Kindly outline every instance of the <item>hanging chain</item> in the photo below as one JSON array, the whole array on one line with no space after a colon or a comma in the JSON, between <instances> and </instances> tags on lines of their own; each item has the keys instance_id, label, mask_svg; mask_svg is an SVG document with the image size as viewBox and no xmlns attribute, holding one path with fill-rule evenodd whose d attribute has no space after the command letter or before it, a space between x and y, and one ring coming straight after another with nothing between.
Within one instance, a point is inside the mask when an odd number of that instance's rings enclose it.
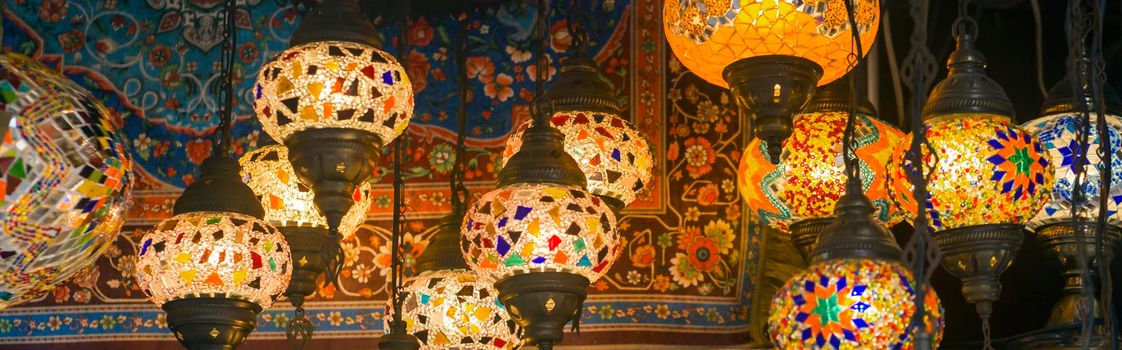
<instances>
[{"instance_id":1,"label":"hanging chain","mask_svg":"<svg viewBox=\"0 0 1122 350\"><path fill-rule=\"evenodd\" d=\"M1114 148L1109 137L1105 104L1104 88L1106 83L1105 64L1102 54L1103 29L1105 0L1093 1L1093 34L1090 65L1091 88L1095 103L1097 129L1099 133L1098 157L1103 168L1100 172L1099 210L1096 228L1095 247L1095 260L1098 264L1098 274L1101 281L1100 299L1104 312L1104 329L1110 340L1111 349L1119 349L1116 325L1116 315L1113 309L1113 292L1111 268L1106 256L1104 239L1107 231L1107 218L1109 214L1110 200L1108 195L1111 191L1112 177L1112 159Z\"/></svg>"},{"instance_id":2,"label":"hanging chain","mask_svg":"<svg viewBox=\"0 0 1122 350\"><path fill-rule=\"evenodd\" d=\"M1088 108L1084 88L1089 83L1089 66L1085 64L1086 57L1084 49L1089 31L1088 19L1083 0L1070 1L1066 30L1068 35L1069 53L1068 71L1075 75L1071 77L1072 100L1077 109L1075 136L1077 148L1074 152L1071 166L1074 177L1072 187L1072 206L1071 211L1074 239L1082 246L1087 225L1084 210L1089 201L1085 187L1085 177L1087 173L1089 140L1091 132L1091 112ZM1085 298L1089 305L1093 305L1093 294L1090 288L1090 267L1085 249L1076 249L1076 261L1080 269L1081 281L1081 297ZM1080 324L1079 343L1081 349L1088 349L1092 338L1094 313L1092 308L1083 308L1079 312Z\"/></svg>"},{"instance_id":3,"label":"hanging chain","mask_svg":"<svg viewBox=\"0 0 1122 350\"><path fill-rule=\"evenodd\" d=\"M857 25L853 0L845 0L844 3L852 36L852 49L847 57L850 70L848 79L850 92L848 114L842 142L844 163L847 180L846 192L853 190L861 191L862 187L860 176L858 172L857 159L852 150L857 114L857 107L861 97L857 78L863 70L865 61L861 53L863 47Z\"/></svg>"},{"instance_id":4,"label":"hanging chain","mask_svg":"<svg viewBox=\"0 0 1122 350\"><path fill-rule=\"evenodd\" d=\"M913 20L913 29L911 34L909 51L905 58L901 74L904 86L910 90L911 94L909 113L911 117L911 132L913 136L905 164L911 164L906 174L913 187L913 195L917 209L914 222L914 234L904 247L904 261L910 268L916 285L914 302L915 312L908 328L917 350L931 349L934 339L927 329L927 317L925 304L931 277L938 265L940 253L931 235L926 205L929 200L927 185L933 173L930 169L925 170L924 151L931 157L938 157L926 136L926 129L922 120L922 111L927 99L928 92L934 80L937 67L935 58L927 46L928 0L910 0L910 15Z\"/></svg>"},{"instance_id":5,"label":"hanging chain","mask_svg":"<svg viewBox=\"0 0 1122 350\"><path fill-rule=\"evenodd\" d=\"M221 122L216 130L216 140L215 155L222 156L229 156L231 145L235 89L234 82L234 63L236 58L237 32L235 19L237 11L237 0L225 0L224 21L224 35L222 43L220 77L217 102L219 103L218 111Z\"/></svg>"},{"instance_id":6,"label":"hanging chain","mask_svg":"<svg viewBox=\"0 0 1122 350\"><path fill-rule=\"evenodd\" d=\"M405 271L404 260L407 253L403 251L404 239L405 213L404 180L402 174L402 168L405 156L405 149L408 137L404 134L396 139L393 146L393 191L394 195L391 250L393 258L392 262L391 287L391 299L393 310L393 321L399 324L403 322L402 309L404 298L403 288ZM398 62L407 62L407 49L409 12L409 2L405 0L402 4L402 15L399 23L397 43Z\"/></svg>"},{"instance_id":7,"label":"hanging chain","mask_svg":"<svg viewBox=\"0 0 1122 350\"><path fill-rule=\"evenodd\" d=\"M455 155L450 181L451 198L453 213L457 215L461 215L466 212L466 207L469 200L470 193L464 184L465 164L465 142L467 130L469 91L467 67L468 24L466 17L461 23L458 37L459 43L456 48L456 62L459 73L457 79L460 103L457 118L457 131Z\"/></svg>"},{"instance_id":8,"label":"hanging chain","mask_svg":"<svg viewBox=\"0 0 1122 350\"><path fill-rule=\"evenodd\" d=\"M584 26L578 25L580 19L587 18L586 5L582 0L571 0L569 6L567 17L567 28L572 41L571 49L574 50L574 57L586 57L588 53L588 47L590 43L590 36L587 30Z\"/></svg>"},{"instance_id":9,"label":"hanging chain","mask_svg":"<svg viewBox=\"0 0 1122 350\"><path fill-rule=\"evenodd\" d=\"M537 22L534 35L538 43L538 50L536 66L536 80L534 100L531 103L531 114L533 118L534 125L545 125L548 121L548 117L552 112L551 104L543 98L544 92L544 86L548 71L551 65L549 59L547 49L547 41L548 9L546 0L538 0Z\"/></svg>"}]
</instances>

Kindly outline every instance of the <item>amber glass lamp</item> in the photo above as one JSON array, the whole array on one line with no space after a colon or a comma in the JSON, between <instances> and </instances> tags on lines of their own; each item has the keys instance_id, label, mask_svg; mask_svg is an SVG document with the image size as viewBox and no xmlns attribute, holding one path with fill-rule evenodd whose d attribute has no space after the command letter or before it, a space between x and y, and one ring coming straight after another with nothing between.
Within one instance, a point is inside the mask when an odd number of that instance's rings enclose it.
<instances>
[{"instance_id":1,"label":"amber glass lamp","mask_svg":"<svg viewBox=\"0 0 1122 350\"><path fill-rule=\"evenodd\" d=\"M984 73L984 56L972 46L975 33L956 29L957 49L948 60L949 76L935 87L923 112L926 136L933 153L923 152L924 168L931 173L927 188L931 194L926 206L927 219L935 231L933 236L943 254L942 266L963 281L963 293L967 301L975 304L980 316L986 321L1000 293L999 276L1012 262L1023 241L1023 226L1045 203L1053 181L1052 166L1042 144L1028 131L1012 123L1013 106L1002 88ZM889 186L893 199L914 219L918 209L908 177L914 167L906 155L910 142L911 136L894 150L889 167Z\"/></svg>"},{"instance_id":2,"label":"amber glass lamp","mask_svg":"<svg viewBox=\"0 0 1122 350\"><path fill-rule=\"evenodd\" d=\"M132 161L126 146L119 138L117 120L99 101L72 81L32 59L15 53L2 53L0 58L0 135L0 219L3 223L0 236L0 309L36 298L90 265L114 242L123 223L133 182Z\"/></svg>"},{"instance_id":3,"label":"amber glass lamp","mask_svg":"<svg viewBox=\"0 0 1122 350\"><path fill-rule=\"evenodd\" d=\"M833 211L838 199L845 193L846 177L842 142L849 114L850 96L847 80L841 80L819 88L807 106L794 117L795 125L792 136L784 143L779 161L773 164L766 152L765 141L758 138L752 140L745 149L738 169L738 183L751 215L781 232L789 233L803 257L808 258L820 233L834 218ZM903 220L904 216L890 199L885 184L886 164L894 146L903 139L903 133L894 127L872 117L876 114L870 102L865 101L857 106L853 151L862 182L862 190L876 208L875 219L889 227Z\"/></svg>"},{"instance_id":4,"label":"amber glass lamp","mask_svg":"<svg viewBox=\"0 0 1122 350\"><path fill-rule=\"evenodd\" d=\"M863 55L871 48L879 27L879 2L875 0L852 0L857 28L851 28L845 0L767 0L727 0L711 1L689 0L667 0L664 5L664 31L673 52L686 68L712 84L730 88L740 104L754 115L756 136L768 141L768 152L772 159L778 159L781 144L792 132L792 117L810 97L815 86L830 83L850 71L849 54ZM855 52L853 29L858 32L865 52Z\"/></svg>"},{"instance_id":5,"label":"amber glass lamp","mask_svg":"<svg viewBox=\"0 0 1122 350\"><path fill-rule=\"evenodd\" d=\"M297 177L315 193L314 202L324 216L335 243L324 248L323 255L328 281L335 282L341 267L342 251L337 242L342 236L339 231L343 219L355 202L351 195L372 176L380 149L406 130L413 111L413 92L407 74L395 58L381 50L375 27L363 16L357 0L315 0L290 40L290 48L280 53L260 70L254 94L256 112L264 130L274 139L288 147L289 157Z\"/></svg>"}]
</instances>

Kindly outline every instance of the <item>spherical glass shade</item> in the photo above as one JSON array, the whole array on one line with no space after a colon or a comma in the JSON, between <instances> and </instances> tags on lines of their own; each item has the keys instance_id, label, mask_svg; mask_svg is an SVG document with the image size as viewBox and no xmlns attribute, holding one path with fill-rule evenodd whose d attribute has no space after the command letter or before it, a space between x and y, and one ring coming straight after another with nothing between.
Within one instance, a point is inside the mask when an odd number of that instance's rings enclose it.
<instances>
[{"instance_id":1,"label":"spherical glass shade","mask_svg":"<svg viewBox=\"0 0 1122 350\"><path fill-rule=\"evenodd\" d=\"M756 137L748 145L742 157L738 172L739 187L751 214L756 218L783 232L787 232L790 224L801 220L833 217L836 202L845 192L846 177L842 142L848 116L847 112L815 112L795 115L793 134L784 144L778 165L768 159L765 142ZM890 227L905 218L889 197L885 182L886 166L894 148L905 135L894 127L872 117L858 114L855 123L854 148L864 192L877 209L876 218Z\"/></svg>"},{"instance_id":2,"label":"spherical glass shade","mask_svg":"<svg viewBox=\"0 0 1122 350\"><path fill-rule=\"evenodd\" d=\"M547 184L520 183L495 189L483 195L467 212L461 246L465 259L474 271L496 281L511 275L542 271L553 271L577 274L595 281L604 274L622 250L616 226L616 217L610 208L598 198L579 188Z\"/></svg>"},{"instance_id":3,"label":"spherical glass shade","mask_svg":"<svg viewBox=\"0 0 1122 350\"><path fill-rule=\"evenodd\" d=\"M160 305L173 300L205 296L212 296L245 299L267 309L287 287L290 276L290 255L288 246L282 235L268 223L246 215L228 212L191 212L174 216L161 222L141 239L137 264L138 283L156 305Z\"/></svg>"},{"instance_id":4,"label":"spherical glass shade","mask_svg":"<svg viewBox=\"0 0 1122 350\"><path fill-rule=\"evenodd\" d=\"M575 159L586 177L588 185L588 191L594 194L619 199L625 206L635 200L637 194L650 180L652 174L653 158L649 145L629 121L615 115L598 112L566 112L553 114L551 124L565 135L563 142L568 154ZM502 159L509 159L522 148L522 134L532 125L532 119L521 124L507 142Z\"/></svg>"},{"instance_id":5,"label":"spherical glass shade","mask_svg":"<svg viewBox=\"0 0 1122 350\"><path fill-rule=\"evenodd\" d=\"M1076 133L1079 128L1081 116L1067 113L1042 117L1027 123L1023 126L1040 140L1054 169L1054 182L1046 203L1040 211L1026 224L1031 229L1050 224L1072 221L1073 193L1076 177L1073 167L1074 159L1080 152L1080 145ZM1088 200L1080 204L1084 217L1089 218L1097 217L1099 210L1099 197L1101 193L1101 172L1106 169L1099 154L1102 135L1095 121L1098 117L1092 113L1090 129L1087 139L1087 161L1095 166L1085 167L1081 186ZM1111 156L1111 182L1109 192L1107 224L1122 227L1122 215L1119 211L1119 205L1122 201L1122 123L1117 116L1108 114L1106 118Z\"/></svg>"},{"instance_id":6,"label":"spherical glass shade","mask_svg":"<svg viewBox=\"0 0 1122 350\"><path fill-rule=\"evenodd\" d=\"M413 93L410 81L403 68L394 57L374 47L348 42L313 42L292 47L282 52L274 60L261 67L255 91L255 110L264 130L274 139L281 142L297 132L309 129L338 128L363 130L377 134L385 145L403 132L412 116L413 106Z\"/></svg>"},{"instance_id":7,"label":"spherical glass shade","mask_svg":"<svg viewBox=\"0 0 1122 350\"><path fill-rule=\"evenodd\" d=\"M287 148L280 145L269 145L243 155L240 161L243 180L258 196L265 210L265 220L276 226L305 226L327 228L327 221L314 204L314 192L299 181L289 161ZM355 189L352 198L355 202L349 211L343 216L339 229L340 234L345 238L353 234L364 221L372 202L370 183L365 183Z\"/></svg>"},{"instance_id":8,"label":"spherical glass shade","mask_svg":"<svg viewBox=\"0 0 1122 350\"><path fill-rule=\"evenodd\" d=\"M846 74L850 70L847 57L854 49L844 0L667 0L664 5L664 30L671 49L686 68L708 82L723 87L728 87L722 74L726 66L741 59L769 55L784 55L805 58L823 67L824 73L818 85L824 85ZM879 2L875 0L854 0L856 21L865 55L872 46L879 26Z\"/></svg>"},{"instance_id":9,"label":"spherical glass shade","mask_svg":"<svg viewBox=\"0 0 1122 350\"><path fill-rule=\"evenodd\" d=\"M409 281L405 289L402 315L407 324L407 332L417 337L421 342L423 350L454 349L464 350L517 349L521 348L522 329L509 316L505 307L499 302L497 290L493 289L491 280L479 278L472 272L464 269L426 271ZM387 326L392 319L387 312Z\"/></svg>"},{"instance_id":10,"label":"spherical glass shade","mask_svg":"<svg viewBox=\"0 0 1122 350\"><path fill-rule=\"evenodd\" d=\"M52 286L67 279L80 270L90 266L115 239L123 222L133 179L131 173L132 161L125 144L117 138L118 126L114 117L101 103L71 80L31 59L15 53L0 54L0 109L10 117L0 148L0 216L0 309L36 297Z\"/></svg>"},{"instance_id":11,"label":"spherical glass shade","mask_svg":"<svg viewBox=\"0 0 1122 350\"><path fill-rule=\"evenodd\" d=\"M970 114L943 117L925 122L927 139L936 153L923 152L926 171L932 172L927 187L930 194L927 210L932 227L937 231L963 227L990 224L1024 224L1037 213L1047 200L1053 181L1052 166L1042 144L1026 130L1011 123L1005 116ZM912 186L907 177L913 166L904 158L912 142L909 134L895 149L888 166L889 174L888 183L892 198L913 219L918 206L912 194Z\"/></svg>"},{"instance_id":12,"label":"spherical glass shade","mask_svg":"<svg viewBox=\"0 0 1122 350\"><path fill-rule=\"evenodd\" d=\"M913 339L907 334L907 328L916 310L914 285L909 271L897 263L874 260L831 260L814 264L788 281L774 297L768 321L768 330L776 347L780 349L891 349L908 350L914 348ZM932 289L927 289L923 306L927 314L927 330L933 333L936 346L941 341L943 326L943 311L939 299Z\"/></svg>"}]
</instances>

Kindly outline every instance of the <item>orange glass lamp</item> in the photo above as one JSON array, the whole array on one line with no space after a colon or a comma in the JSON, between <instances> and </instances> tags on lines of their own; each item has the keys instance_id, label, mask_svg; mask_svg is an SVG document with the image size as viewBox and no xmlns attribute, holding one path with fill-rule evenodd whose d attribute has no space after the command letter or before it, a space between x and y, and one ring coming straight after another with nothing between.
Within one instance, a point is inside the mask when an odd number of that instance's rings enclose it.
<instances>
[{"instance_id":1,"label":"orange glass lamp","mask_svg":"<svg viewBox=\"0 0 1122 350\"><path fill-rule=\"evenodd\" d=\"M2 53L0 57L0 169L0 219L3 223L0 235L0 309L37 298L91 264L114 242L124 221L133 180L131 156L119 136L115 117L91 94L66 77L30 58L14 53Z\"/></svg>"},{"instance_id":2,"label":"orange glass lamp","mask_svg":"<svg viewBox=\"0 0 1122 350\"><path fill-rule=\"evenodd\" d=\"M857 30L865 51L856 53L862 56L871 48L879 27L879 2L875 0L852 0L858 28L850 28L845 0L819 0L813 1L791 0L724 0L712 1L690 0L667 0L664 5L664 31L672 50L686 68L712 84L730 88L740 104L753 115L755 122L755 135L768 141L768 155L778 161L781 144L792 132L792 117L808 101L816 86L830 83L850 71L848 56L855 51L853 29Z\"/></svg>"},{"instance_id":3,"label":"orange glass lamp","mask_svg":"<svg viewBox=\"0 0 1122 350\"><path fill-rule=\"evenodd\" d=\"M935 231L933 237L942 252L942 266L963 281L963 294L968 302L974 303L984 321L988 319L993 303L1000 295L999 275L1013 262L1023 240L1023 225L1035 215L1046 202L1053 182L1052 165L1042 144L1028 131L1012 123L1013 106L1002 87L984 74L984 56L973 47L974 33L955 30L959 48L948 59L949 74L934 89L923 111L926 137L934 153L922 152L925 172L930 172L928 187L930 198L926 205L927 219ZM914 219L918 209L908 177L915 167L907 154L911 140L910 136L894 150L889 167L889 188L895 201Z\"/></svg>"},{"instance_id":4,"label":"orange glass lamp","mask_svg":"<svg viewBox=\"0 0 1122 350\"><path fill-rule=\"evenodd\" d=\"M795 125L792 135L783 146L779 161L774 164L768 157L764 140L753 139L745 149L738 169L738 184L751 216L782 232L791 234L796 247L804 258L808 258L821 232L834 218L834 206L845 191L846 177L842 143L848 117L850 93L847 80L840 80L819 88L803 111L794 117ZM896 128L873 117L876 113L871 104L866 101L858 106L857 110L853 151L857 159L864 194L871 200L876 210L875 219L890 227L902 221L905 217L889 197L885 183L886 165L894 147L903 139L904 134Z\"/></svg>"},{"instance_id":5,"label":"orange glass lamp","mask_svg":"<svg viewBox=\"0 0 1122 350\"><path fill-rule=\"evenodd\" d=\"M288 149L280 145L269 145L243 155L240 160L242 180L254 191L264 210L264 220L277 227L289 245L293 264L290 283L284 294L292 305L296 307L295 316L289 320L287 334L292 342L305 345L311 338L314 328L303 312L304 299L316 291L316 282L324 267L321 256L324 246L332 244L332 237L328 229L327 221L314 204L314 193L297 179L293 168L288 159ZM364 221L372 202L370 183L365 183L355 189L352 195L353 204L340 223L339 232L344 239L352 235Z\"/></svg>"}]
</instances>

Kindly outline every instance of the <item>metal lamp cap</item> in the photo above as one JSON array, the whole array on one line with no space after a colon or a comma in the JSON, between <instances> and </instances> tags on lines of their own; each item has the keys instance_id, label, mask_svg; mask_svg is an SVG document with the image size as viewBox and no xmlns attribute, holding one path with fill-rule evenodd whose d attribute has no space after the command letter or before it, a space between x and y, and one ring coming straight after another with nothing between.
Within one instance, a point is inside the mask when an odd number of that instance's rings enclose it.
<instances>
[{"instance_id":1,"label":"metal lamp cap","mask_svg":"<svg viewBox=\"0 0 1122 350\"><path fill-rule=\"evenodd\" d=\"M437 232L429 245L417 259L415 266L417 273L428 271L459 269L468 269L469 267L463 257L460 246L461 242L460 237L464 216L464 212L454 212L442 218Z\"/></svg>"},{"instance_id":2,"label":"metal lamp cap","mask_svg":"<svg viewBox=\"0 0 1122 350\"><path fill-rule=\"evenodd\" d=\"M564 148L564 135L554 127L544 118L540 114L550 115L550 112L543 110L543 105L548 105L548 102L537 101L534 113L538 119L523 135L523 144L520 150L508 160L500 172L498 178L499 187L520 183L546 183L587 188L587 179L577 163Z\"/></svg>"},{"instance_id":3,"label":"metal lamp cap","mask_svg":"<svg viewBox=\"0 0 1122 350\"><path fill-rule=\"evenodd\" d=\"M836 217L833 222L822 231L818 239L818 243L811 255L812 262L818 262L837 259L872 259L892 261L901 261L902 251L887 228L881 223L874 219L875 209L870 201L860 189L860 184L849 186L845 195L840 198L835 209Z\"/></svg>"},{"instance_id":4,"label":"metal lamp cap","mask_svg":"<svg viewBox=\"0 0 1122 350\"><path fill-rule=\"evenodd\" d=\"M1014 106L1002 87L995 81L985 74L986 61L983 54L974 47L975 34L969 32L956 35L957 48L947 60L948 76L934 88L922 113L925 120L947 115L971 113L1003 115L1012 118L1015 114Z\"/></svg>"},{"instance_id":5,"label":"metal lamp cap","mask_svg":"<svg viewBox=\"0 0 1122 350\"><path fill-rule=\"evenodd\" d=\"M316 4L301 19L298 27L290 38L289 45L294 46L316 42L337 41L358 43L377 48L382 47L382 42L373 25L363 14L358 0L313 0Z\"/></svg>"},{"instance_id":6,"label":"metal lamp cap","mask_svg":"<svg viewBox=\"0 0 1122 350\"><path fill-rule=\"evenodd\" d=\"M849 87L849 79L843 78L817 88L810 100L802 109L800 113L844 112L848 112L850 107L852 93ZM858 101L857 109L857 113L869 116L875 116L877 112L874 106L867 98Z\"/></svg>"},{"instance_id":7,"label":"metal lamp cap","mask_svg":"<svg viewBox=\"0 0 1122 350\"><path fill-rule=\"evenodd\" d=\"M200 178L185 189L174 205L173 210L174 214L209 211L215 212L232 212L251 216L258 219L264 219L264 209L252 190L241 180L240 173L241 168L237 160L227 156L213 155L202 162Z\"/></svg>"},{"instance_id":8,"label":"metal lamp cap","mask_svg":"<svg viewBox=\"0 0 1122 350\"><path fill-rule=\"evenodd\" d=\"M555 112L582 111L604 112L617 115L621 113L622 108L615 98L615 93L612 85L600 72L595 60L578 55L568 58L555 79L553 84L544 92L544 98L552 102Z\"/></svg>"}]
</instances>

